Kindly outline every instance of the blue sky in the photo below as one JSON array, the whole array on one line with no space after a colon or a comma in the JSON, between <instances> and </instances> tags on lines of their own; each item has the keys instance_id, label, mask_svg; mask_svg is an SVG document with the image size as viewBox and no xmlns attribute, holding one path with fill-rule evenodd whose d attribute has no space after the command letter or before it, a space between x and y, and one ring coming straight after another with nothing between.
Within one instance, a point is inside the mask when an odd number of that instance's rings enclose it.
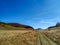
<instances>
[{"instance_id":1,"label":"blue sky","mask_svg":"<svg viewBox=\"0 0 60 45\"><path fill-rule=\"evenodd\" d=\"M60 0L0 0L0 21L7 22L12 22L21 23L22 24L29 25L35 28L47 28L47 27L55 25L57 22L60 22Z\"/></svg>"}]
</instances>

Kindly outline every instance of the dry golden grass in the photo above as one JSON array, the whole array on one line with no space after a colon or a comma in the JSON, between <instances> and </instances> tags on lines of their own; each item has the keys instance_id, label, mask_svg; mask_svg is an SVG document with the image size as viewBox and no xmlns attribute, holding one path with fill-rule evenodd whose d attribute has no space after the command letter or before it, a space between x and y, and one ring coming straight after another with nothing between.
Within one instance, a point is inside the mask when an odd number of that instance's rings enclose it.
<instances>
[{"instance_id":1,"label":"dry golden grass","mask_svg":"<svg viewBox=\"0 0 60 45\"><path fill-rule=\"evenodd\" d=\"M30 31L25 30L21 31L23 30L0 30L0 45L36 45L36 41L37 37L36 31L32 31L28 30Z\"/></svg>"},{"instance_id":2,"label":"dry golden grass","mask_svg":"<svg viewBox=\"0 0 60 45\"><path fill-rule=\"evenodd\" d=\"M60 45L60 30L57 28L51 30L49 31L45 31L41 33L43 33L50 39L58 45Z\"/></svg>"},{"instance_id":3,"label":"dry golden grass","mask_svg":"<svg viewBox=\"0 0 60 45\"><path fill-rule=\"evenodd\" d=\"M50 31L46 30L0 30L0 45L60 45L60 29L59 31L57 27L57 30L55 27L55 29Z\"/></svg>"}]
</instances>

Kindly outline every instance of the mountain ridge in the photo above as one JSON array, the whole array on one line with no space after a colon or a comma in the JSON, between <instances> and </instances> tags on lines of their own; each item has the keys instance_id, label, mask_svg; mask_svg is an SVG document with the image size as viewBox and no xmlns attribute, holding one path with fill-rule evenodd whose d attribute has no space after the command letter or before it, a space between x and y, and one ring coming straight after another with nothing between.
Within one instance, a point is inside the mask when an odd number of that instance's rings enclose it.
<instances>
[{"instance_id":1,"label":"mountain ridge","mask_svg":"<svg viewBox=\"0 0 60 45\"><path fill-rule=\"evenodd\" d=\"M30 26L17 23L10 23L0 22L0 30L1 28L1 27L7 29L7 28L11 28L12 30L12 28L17 29L34 29L34 28Z\"/></svg>"}]
</instances>

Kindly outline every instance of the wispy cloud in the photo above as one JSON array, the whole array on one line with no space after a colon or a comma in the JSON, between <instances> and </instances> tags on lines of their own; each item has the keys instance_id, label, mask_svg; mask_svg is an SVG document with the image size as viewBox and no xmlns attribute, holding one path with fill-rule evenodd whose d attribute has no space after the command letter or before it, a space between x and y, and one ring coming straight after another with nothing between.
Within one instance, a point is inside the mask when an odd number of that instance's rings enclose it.
<instances>
[{"instance_id":1,"label":"wispy cloud","mask_svg":"<svg viewBox=\"0 0 60 45\"><path fill-rule=\"evenodd\" d=\"M54 22L48 21L41 20L40 23L49 24L54 24Z\"/></svg>"},{"instance_id":2,"label":"wispy cloud","mask_svg":"<svg viewBox=\"0 0 60 45\"><path fill-rule=\"evenodd\" d=\"M45 23L48 24L46 23L50 24L54 24L58 22L60 22L60 18L58 17L54 18L45 20L38 21L41 23Z\"/></svg>"}]
</instances>

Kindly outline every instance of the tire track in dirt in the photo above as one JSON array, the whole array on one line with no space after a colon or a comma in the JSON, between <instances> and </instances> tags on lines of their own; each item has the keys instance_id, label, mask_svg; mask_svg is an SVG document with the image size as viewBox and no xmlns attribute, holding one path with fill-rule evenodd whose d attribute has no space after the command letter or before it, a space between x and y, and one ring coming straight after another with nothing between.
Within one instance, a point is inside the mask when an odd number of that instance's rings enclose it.
<instances>
[{"instance_id":1,"label":"tire track in dirt","mask_svg":"<svg viewBox=\"0 0 60 45\"><path fill-rule=\"evenodd\" d=\"M50 39L46 36L44 36L46 35L40 32L38 32L38 34L37 45L58 45Z\"/></svg>"}]
</instances>

